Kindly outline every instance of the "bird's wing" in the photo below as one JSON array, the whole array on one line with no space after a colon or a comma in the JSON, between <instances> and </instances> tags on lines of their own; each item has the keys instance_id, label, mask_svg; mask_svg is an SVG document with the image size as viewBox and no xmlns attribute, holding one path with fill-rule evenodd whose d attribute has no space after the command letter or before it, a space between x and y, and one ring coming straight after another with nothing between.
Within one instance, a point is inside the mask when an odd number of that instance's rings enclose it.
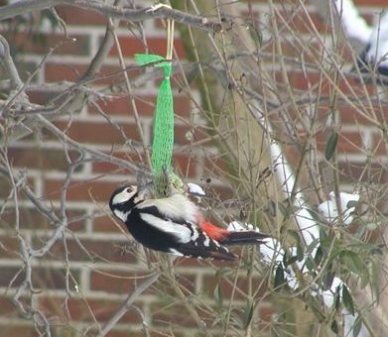
<instances>
[{"instance_id":1,"label":"bird's wing","mask_svg":"<svg viewBox=\"0 0 388 337\"><path fill-rule=\"evenodd\" d=\"M196 246L192 243L187 243L189 244L184 244L174 250L179 253L175 255L183 255L187 257L199 258L206 259L212 259L219 260L234 261L238 259L238 257L230 252L226 247L222 246L211 245L208 247L200 246L202 247Z\"/></svg>"},{"instance_id":2,"label":"bird's wing","mask_svg":"<svg viewBox=\"0 0 388 337\"><path fill-rule=\"evenodd\" d=\"M196 223L198 217L201 213L197 206L192 202L188 198L181 194L175 194L169 197L157 199L151 199L145 200L140 204L137 207L143 211L148 211L150 209L159 216L174 221L179 222L186 221Z\"/></svg>"},{"instance_id":3,"label":"bird's wing","mask_svg":"<svg viewBox=\"0 0 388 337\"><path fill-rule=\"evenodd\" d=\"M143 221L145 221L159 231L169 234L176 238L176 245L170 249L170 253L180 256L188 256L196 258L202 258L206 259L211 258L232 261L238 259L235 255L229 252L227 248L221 245L215 240L211 239L208 235L199 228L196 223L187 221L181 218L175 217L170 217L159 211L159 208L153 205L148 207L143 207L140 215Z\"/></svg>"},{"instance_id":4,"label":"bird's wing","mask_svg":"<svg viewBox=\"0 0 388 337\"><path fill-rule=\"evenodd\" d=\"M176 221L173 219L165 218L161 218L156 212L150 213L142 212L140 215L141 219L161 232L167 233L175 237L178 243L183 244L189 242L192 238L193 235L192 230L181 221L180 220Z\"/></svg>"}]
</instances>

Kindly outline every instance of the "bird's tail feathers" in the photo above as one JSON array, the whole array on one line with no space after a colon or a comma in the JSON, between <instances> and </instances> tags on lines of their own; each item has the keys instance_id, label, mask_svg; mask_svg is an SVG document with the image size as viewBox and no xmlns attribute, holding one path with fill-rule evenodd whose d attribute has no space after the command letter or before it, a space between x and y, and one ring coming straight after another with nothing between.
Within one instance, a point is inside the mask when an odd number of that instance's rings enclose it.
<instances>
[{"instance_id":1,"label":"bird's tail feathers","mask_svg":"<svg viewBox=\"0 0 388 337\"><path fill-rule=\"evenodd\" d=\"M262 244L266 242L266 239L270 238L270 236L254 231L238 231L234 232L229 232L228 236L224 237L220 242L220 243L225 245L244 244Z\"/></svg>"}]
</instances>

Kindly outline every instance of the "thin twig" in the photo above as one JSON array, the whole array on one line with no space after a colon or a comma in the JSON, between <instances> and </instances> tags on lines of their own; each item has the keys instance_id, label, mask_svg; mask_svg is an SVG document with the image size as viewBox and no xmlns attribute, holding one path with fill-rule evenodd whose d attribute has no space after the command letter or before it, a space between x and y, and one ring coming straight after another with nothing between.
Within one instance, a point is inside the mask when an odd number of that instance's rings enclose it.
<instances>
[{"instance_id":1,"label":"thin twig","mask_svg":"<svg viewBox=\"0 0 388 337\"><path fill-rule=\"evenodd\" d=\"M113 27L113 23L111 23L112 27L112 35L113 33L115 43L118 53L120 65L123 70L123 73L125 81L125 85L129 95L129 101L131 105L133 111L133 115L136 124L140 139L140 142L145 155L147 165L150 169L151 165L151 161L149 152L141 123L136 103L134 97L132 87L127 73L125 70L125 63L119 40L117 35ZM109 20L110 22L113 20Z\"/></svg>"},{"instance_id":2,"label":"thin twig","mask_svg":"<svg viewBox=\"0 0 388 337\"><path fill-rule=\"evenodd\" d=\"M119 310L111 317L109 321L105 324L97 335L97 337L102 337L106 335L115 325L131 308L135 300L137 300L141 293L147 289L152 286L152 284L156 282L161 273L157 272L137 287L133 293L129 294L127 298Z\"/></svg>"},{"instance_id":3,"label":"thin twig","mask_svg":"<svg viewBox=\"0 0 388 337\"><path fill-rule=\"evenodd\" d=\"M145 7L138 9L131 9L105 4L100 1L90 0L20 0L10 5L2 7L0 13L0 20L8 19L13 17L33 11L38 11L60 5L68 5L95 11L107 17L134 22L160 18L168 19L188 25L215 32L220 31L222 28L221 24L203 17L164 7L152 8L154 7Z\"/></svg>"},{"instance_id":4,"label":"thin twig","mask_svg":"<svg viewBox=\"0 0 388 337\"><path fill-rule=\"evenodd\" d=\"M20 77L18 71L16 67L13 59L10 54L10 50L9 45L6 39L1 35L0 36L0 58L5 66L10 77L11 81L11 86L13 89L17 89L23 85L23 82Z\"/></svg>"},{"instance_id":5,"label":"thin twig","mask_svg":"<svg viewBox=\"0 0 388 337\"><path fill-rule=\"evenodd\" d=\"M45 127L49 130L65 143L78 150L89 153L96 159L102 161L110 162L119 166L120 167L125 168L133 172L136 172L140 169L136 165L129 162L101 152L80 144L69 137L49 121L42 116L38 115L39 120L42 124Z\"/></svg>"}]
</instances>

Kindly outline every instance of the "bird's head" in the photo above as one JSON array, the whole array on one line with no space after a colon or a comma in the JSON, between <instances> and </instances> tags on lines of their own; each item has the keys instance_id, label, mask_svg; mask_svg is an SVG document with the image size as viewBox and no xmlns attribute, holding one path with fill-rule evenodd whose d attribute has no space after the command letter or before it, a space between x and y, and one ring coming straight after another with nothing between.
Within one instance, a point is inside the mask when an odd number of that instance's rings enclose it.
<instances>
[{"instance_id":1,"label":"bird's head","mask_svg":"<svg viewBox=\"0 0 388 337\"><path fill-rule=\"evenodd\" d=\"M121 187L120 187L114 191L110 199L109 204L110 208L114 215L122 221L126 222L128 216L131 212L132 208L137 204L143 200L139 196L138 187L133 185L126 185Z\"/></svg>"}]
</instances>

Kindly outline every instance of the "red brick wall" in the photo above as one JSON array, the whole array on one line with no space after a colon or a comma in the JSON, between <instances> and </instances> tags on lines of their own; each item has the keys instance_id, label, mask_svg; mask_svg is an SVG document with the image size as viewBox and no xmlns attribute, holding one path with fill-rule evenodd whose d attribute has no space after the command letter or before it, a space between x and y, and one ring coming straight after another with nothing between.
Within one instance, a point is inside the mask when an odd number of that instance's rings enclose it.
<instances>
[{"instance_id":1,"label":"red brick wall","mask_svg":"<svg viewBox=\"0 0 388 337\"><path fill-rule=\"evenodd\" d=\"M32 298L32 305L46 314L52 321L54 336L76 335L107 321L120 306L126 295L137 287L133 277L148 273L144 261L130 253L123 254L122 246L131 240L112 222L106 203L113 189L124 180L135 180L132 174L109 162L85 161L75 167L69 182L65 180L70 163L80 159L77 151L69 149L50 132L43 129L10 145L7 155L14 169L28 170L28 182L34 192L54 210L59 210L62 187L66 187L66 215L70 221L64 236L53 245L48 253L32 262L33 268L32 280L37 291L33 296L27 291L22 297L27 302ZM53 96L38 87L45 82L77 81L87 68L103 37L107 20L94 12L68 7L58 7L57 11L66 23L69 38L74 38L74 42L67 42L63 32L52 33L47 28L34 37L30 32L5 33L11 46L19 55L18 62L24 79L37 67L49 50L60 41L65 42L48 57L32 82L33 88L27 92L31 101L42 104ZM105 99L93 98L78 112L55 121L55 125L77 142L116 157L136 162L139 154L127 143L141 141L133 116L133 108L126 94L118 92ZM192 95L196 102L179 90L180 77L173 77L175 110L177 116L174 163L184 179L205 184L206 178L211 178L216 187L218 182L209 155L214 152L214 145L194 104L200 102L198 91L193 88ZM24 280L24 271L14 230L16 215L11 208L0 215L0 330L2 336L36 336L37 332L31 325L29 320L22 318L11 298ZM359 156L359 150L369 148L376 157L386 155L379 131L351 107L343 105L340 109L341 128L339 149L343 158L344 183L350 185L359 177L364 156ZM147 290L135 303L147 318L153 336L159 330L170 336L193 336L193 331L198 328L189 313L182 307L182 303L169 301L167 296L161 297L158 289ZM210 263L187 260L178 262L176 271L185 286L213 306L211 301L220 284L226 301L232 296L234 277L224 279ZM23 238L31 241L36 249L42 246L53 231L53 225L32 206L21 192L20 222ZM152 119L157 82L149 80L134 90L136 107L140 114L146 144L151 145ZM117 49L113 47L95 83L95 89L117 85L123 78L121 73L115 74L119 69ZM130 65L134 53L145 52L143 42L130 31L134 28L123 24L118 31L119 41L126 60ZM108 336L143 336L141 316L135 311L129 311ZM147 45L151 53L165 54L164 31L156 21L144 21ZM313 73L305 75L298 71L290 71L288 75L293 88L303 90L320 81L319 75ZM362 12L370 18L379 6L386 5L384 0L356 0ZM265 297L258 305L258 315L264 330L271 313L270 304ZM308 35L311 29L301 13L291 24L296 33ZM345 94L362 89L359 82L347 78L341 86ZM293 57L298 56L300 48L284 41L284 55ZM312 6L308 5L313 21L322 32L328 31ZM0 198L9 198L9 182L0 177ZM178 35L175 41L176 58L184 59L186 55ZM253 9L264 17L269 5L264 1L257 1ZM242 312L247 299L246 295L237 293L234 298ZM247 288L243 271L235 280L242 289ZM201 314L207 324L213 323L214 317L208 319L205 307ZM262 278L254 277L251 283L257 288L262 285ZM321 93L331 91L329 80L321 89ZM385 109L375 108L381 119L385 118ZM326 139L319 140L320 150L324 151ZM281 11L286 10L280 0L277 5ZM313 40L309 46L313 51L315 45ZM272 52L269 44L264 51ZM369 86L368 90L375 92L376 88ZM228 265L220 264L227 272ZM377 179L386 181L386 175ZM130 77L137 74L129 72Z\"/></svg>"}]
</instances>

